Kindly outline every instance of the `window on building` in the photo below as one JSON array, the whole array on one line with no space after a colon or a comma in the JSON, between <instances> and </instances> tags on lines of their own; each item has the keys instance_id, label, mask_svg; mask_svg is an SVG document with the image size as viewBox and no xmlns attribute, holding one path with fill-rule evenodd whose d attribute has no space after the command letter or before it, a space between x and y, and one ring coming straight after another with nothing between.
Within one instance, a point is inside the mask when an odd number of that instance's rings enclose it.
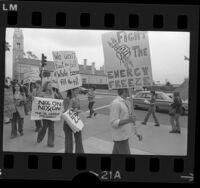
<instances>
[{"instance_id":1,"label":"window on building","mask_svg":"<svg viewBox=\"0 0 200 188\"><path fill-rule=\"evenodd\" d=\"M17 48L20 48L20 44L21 43L17 42Z\"/></svg>"},{"instance_id":2,"label":"window on building","mask_svg":"<svg viewBox=\"0 0 200 188\"><path fill-rule=\"evenodd\" d=\"M82 84L87 84L87 79L85 78L82 79Z\"/></svg>"},{"instance_id":3,"label":"window on building","mask_svg":"<svg viewBox=\"0 0 200 188\"><path fill-rule=\"evenodd\" d=\"M100 78L100 84L104 83L103 82L102 78L101 80Z\"/></svg>"}]
</instances>

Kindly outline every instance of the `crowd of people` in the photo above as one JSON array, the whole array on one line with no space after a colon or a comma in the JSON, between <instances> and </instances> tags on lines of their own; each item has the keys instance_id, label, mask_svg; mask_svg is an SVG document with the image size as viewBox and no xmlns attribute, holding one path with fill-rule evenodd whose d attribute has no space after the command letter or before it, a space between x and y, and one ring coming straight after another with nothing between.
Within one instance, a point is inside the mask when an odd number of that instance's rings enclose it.
<instances>
[{"instance_id":1,"label":"crowd of people","mask_svg":"<svg viewBox=\"0 0 200 188\"><path fill-rule=\"evenodd\" d=\"M78 113L80 113L80 109L79 88L76 88L66 91L66 95L64 98L57 88L53 88L51 83L49 80L42 85L41 79L35 82L30 84L29 89L26 84L20 83L16 80L10 82L9 79L5 79L5 94L9 89L13 94L13 101L14 109L10 110L6 109L3 110L7 110L6 117L4 113L4 119L9 118L11 125L11 139L17 138L17 134L19 131L20 136L23 136L23 128L24 120L25 116L31 112L31 108L34 97L40 97L54 99L62 99L64 107L64 112L71 108ZM112 135L114 144L113 149L113 154L130 154L130 149L128 141L133 131L132 130L134 127L135 135L142 141L142 135L138 134L135 124L136 122L136 116L134 110L131 106L128 89L118 89L118 96L111 102L110 107L110 122ZM84 153L84 149L82 139L82 131L74 133L65 120L63 124L63 129L65 137L65 153L73 153L74 147L73 140L73 136L75 143L75 153ZM48 129L47 147L54 147L54 140L55 134L54 125L54 121L44 119L42 120L35 120L35 132L37 132L37 142L40 143L42 142ZM179 119L181 111L182 101L178 92L175 92L173 102L171 105L170 116L170 122L172 126L170 133L181 133ZM155 121L155 126L160 126L157 118L155 112L155 91L152 91L152 97L149 103L149 109L147 114L142 124L146 125L147 122L151 114L152 114ZM88 93L88 99L89 103L88 107L90 112L88 118L91 118L97 114L93 108L95 101L95 87L92 87Z\"/></svg>"},{"instance_id":2,"label":"crowd of people","mask_svg":"<svg viewBox=\"0 0 200 188\"><path fill-rule=\"evenodd\" d=\"M31 112L31 108L34 97L38 97L56 99L63 99L64 111L67 111L67 109L71 108L78 113L80 112L79 87L66 91L65 99L57 88L53 88L50 81L45 82L42 86L41 80L37 80L36 82L30 84L29 86L25 84L20 83L16 80L11 81L9 78L6 78L4 87L5 91L5 98L7 97L6 94L8 90L13 93L13 100L9 101L10 104L13 101L14 110L11 111L5 108L6 112L4 115L4 120L9 119L6 123L11 123L11 139L16 138L19 131L20 136L23 136L23 128L24 120L25 116ZM73 153L73 136L75 143L75 153L84 153L83 145L82 140L82 135L81 131L74 133L65 120L63 124L63 129L65 137L65 153ZM47 147L54 147L54 139L55 135L54 126L54 121L44 119L42 120L35 120L35 132L38 132L37 139L38 143L42 142L46 134L48 129ZM95 101L95 92L94 94L95 87L92 87L88 93L88 99L89 103L88 107L90 111L88 118L92 118L92 116L96 116L96 113L93 108Z\"/></svg>"}]
</instances>

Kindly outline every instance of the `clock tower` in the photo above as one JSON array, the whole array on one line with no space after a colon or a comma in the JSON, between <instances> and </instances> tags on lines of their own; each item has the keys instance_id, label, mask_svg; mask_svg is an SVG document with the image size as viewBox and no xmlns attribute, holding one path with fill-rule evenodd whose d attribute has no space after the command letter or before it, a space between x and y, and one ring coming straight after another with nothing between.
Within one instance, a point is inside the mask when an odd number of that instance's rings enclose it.
<instances>
[{"instance_id":1,"label":"clock tower","mask_svg":"<svg viewBox=\"0 0 200 188\"><path fill-rule=\"evenodd\" d=\"M22 29L18 28L17 27L14 31L13 40L13 67L12 78L14 79L18 79L19 81L19 73L18 75L17 71L19 67L18 65L19 59L22 59L24 54L24 39Z\"/></svg>"}]
</instances>

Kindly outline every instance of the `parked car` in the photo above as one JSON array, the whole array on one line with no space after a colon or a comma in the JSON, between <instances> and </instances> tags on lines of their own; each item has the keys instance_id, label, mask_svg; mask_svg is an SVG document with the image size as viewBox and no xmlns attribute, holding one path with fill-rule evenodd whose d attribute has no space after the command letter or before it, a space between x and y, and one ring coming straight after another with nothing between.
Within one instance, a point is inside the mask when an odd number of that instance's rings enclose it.
<instances>
[{"instance_id":1,"label":"parked car","mask_svg":"<svg viewBox=\"0 0 200 188\"><path fill-rule=\"evenodd\" d=\"M79 87L79 93L82 94L87 94L89 90L83 87Z\"/></svg>"},{"instance_id":2,"label":"parked car","mask_svg":"<svg viewBox=\"0 0 200 188\"><path fill-rule=\"evenodd\" d=\"M164 111L169 112L171 105L173 101L173 99L169 97L166 93L158 91L156 91L156 110L157 112L162 111ZM144 101L150 101L151 97L151 95L150 91L140 91L134 96L133 100L133 104L136 110L137 109L141 108L144 109L148 109L149 105ZM183 100L182 111L182 115L184 115L188 113L188 103L184 101Z\"/></svg>"}]
</instances>

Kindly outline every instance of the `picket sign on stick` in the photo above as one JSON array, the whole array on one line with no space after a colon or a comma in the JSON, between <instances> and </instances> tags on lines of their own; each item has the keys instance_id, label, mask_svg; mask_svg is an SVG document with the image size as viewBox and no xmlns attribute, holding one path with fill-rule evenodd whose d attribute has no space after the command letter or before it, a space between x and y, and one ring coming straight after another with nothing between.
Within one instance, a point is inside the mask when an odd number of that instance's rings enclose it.
<instances>
[{"instance_id":1,"label":"picket sign on stick","mask_svg":"<svg viewBox=\"0 0 200 188\"><path fill-rule=\"evenodd\" d=\"M151 86L153 82L152 74L150 53L148 36L148 32L138 31L117 31L113 32L104 33L102 36L103 49L104 53L105 67L107 73L108 83L109 89L129 88L130 99L131 107L130 105L131 111L131 116L134 110L132 96L133 92L132 89L138 87ZM138 136L136 128L136 124L133 127L134 134ZM137 137L140 139L141 141L141 137Z\"/></svg>"},{"instance_id":2,"label":"picket sign on stick","mask_svg":"<svg viewBox=\"0 0 200 188\"><path fill-rule=\"evenodd\" d=\"M78 62L76 55L76 53L72 51L54 51L52 52L55 66L55 70L57 78L58 86L60 92L61 92L75 88L80 87L82 84L82 80L80 74Z\"/></svg>"}]
</instances>

